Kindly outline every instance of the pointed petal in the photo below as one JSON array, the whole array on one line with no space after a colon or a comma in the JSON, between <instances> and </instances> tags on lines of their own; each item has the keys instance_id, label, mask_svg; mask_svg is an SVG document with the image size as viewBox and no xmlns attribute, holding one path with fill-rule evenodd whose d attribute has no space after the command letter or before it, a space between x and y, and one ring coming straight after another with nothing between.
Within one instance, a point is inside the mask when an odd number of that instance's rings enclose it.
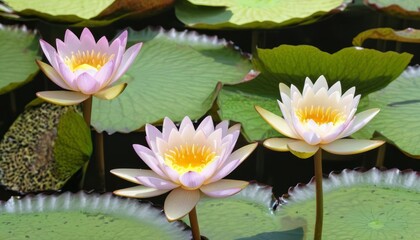
<instances>
[{"instance_id":1,"label":"pointed petal","mask_svg":"<svg viewBox=\"0 0 420 240\"><path fill-rule=\"evenodd\" d=\"M36 62L40 68L49 79L62 88L69 90L73 90L68 85L62 78L60 75L54 68L47 64L41 61L37 60L36 61Z\"/></svg>"},{"instance_id":2,"label":"pointed petal","mask_svg":"<svg viewBox=\"0 0 420 240\"><path fill-rule=\"evenodd\" d=\"M57 54L56 49L53 48L50 44L45 41L41 39L40 41L40 45L44 53L44 54L49 62L54 66L55 58L54 56ZM37 61L39 61L38 59Z\"/></svg>"},{"instance_id":3,"label":"pointed petal","mask_svg":"<svg viewBox=\"0 0 420 240\"><path fill-rule=\"evenodd\" d=\"M181 218L190 212L196 205L200 198L200 190L187 190L180 188L176 188L170 192L165 201L164 205L164 209L166 216L169 221L173 221L177 220Z\"/></svg>"},{"instance_id":4,"label":"pointed petal","mask_svg":"<svg viewBox=\"0 0 420 240\"><path fill-rule=\"evenodd\" d=\"M122 83L102 90L94 94L94 96L100 98L100 99L109 100L113 99L120 95L125 89L127 85L127 83Z\"/></svg>"},{"instance_id":5,"label":"pointed petal","mask_svg":"<svg viewBox=\"0 0 420 240\"><path fill-rule=\"evenodd\" d=\"M205 179L201 174L193 171L190 171L185 173L179 178L180 182L185 189L190 190L194 190L200 187L203 183Z\"/></svg>"},{"instance_id":6,"label":"pointed petal","mask_svg":"<svg viewBox=\"0 0 420 240\"><path fill-rule=\"evenodd\" d=\"M359 113L355 115L353 120L351 123L343 132L338 138L341 138L349 136L363 127L370 121L379 113L380 109L376 108L374 108Z\"/></svg>"},{"instance_id":7,"label":"pointed petal","mask_svg":"<svg viewBox=\"0 0 420 240\"><path fill-rule=\"evenodd\" d=\"M115 195L127 197L138 198L147 198L156 196L161 195L171 190L161 189L156 189L144 186L136 186L134 187L133 187L122 189L117 190L113 192Z\"/></svg>"},{"instance_id":8,"label":"pointed petal","mask_svg":"<svg viewBox=\"0 0 420 240\"><path fill-rule=\"evenodd\" d=\"M70 105L74 105L82 102L89 98L90 96L79 92L67 91L44 91L42 92L37 92L36 95L40 98L48 102L59 105L65 105L63 106Z\"/></svg>"},{"instance_id":9,"label":"pointed petal","mask_svg":"<svg viewBox=\"0 0 420 240\"><path fill-rule=\"evenodd\" d=\"M207 116L204 120L203 119L197 128L197 131L201 130L202 131L203 131L206 136L210 135L214 130L215 129L214 126L213 121L211 116Z\"/></svg>"},{"instance_id":10,"label":"pointed petal","mask_svg":"<svg viewBox=\"0 0 420 240\"><path fill-rule=\"evenodd\" d=\"M328 89L328 95L330 95L334 93L335 92L337 92L341 98L342 90L340 81L338 81Z\"/></svg>"},{"instance_id":11,"label":"pointed petal","mask_svg":"<svg viewBox=\"0 0 420 240\"><path fill-rule=\"evenodd\" d=\"M137 176L136 178L140 184L141 184L148 187L158 189L162 189L171 190L175 188L179 187L179 184L176 184L170 181L166 180L162 178L158 175L152 171L149 172L148 175L144 174L140 176Z\"/></svg>"},{"instance_id":12,"label":"pointed petal","mask_svg":"<svg viewBox=\"0 0 420 240\"><path fill-rule=\"evenodd\" d=\"M76 80L76 84L79 90L83 93L89 95L93 94L97 92L99 88L99 85L97 81L91 75L86 72L81 74L80 74Z\"/></svg>"},{"instance_id":13,"label":"pointed petal","mask_svg":"<svg viewBox=\"0 0 420 240\"><path fill-rule=\"evenodd\" d=\"M385 143L383 142L385 141L375 140L371 140L351 139L340 139L325 145L321 145L321 148L328 152L335 154L342 155L347 155L361 153L371 150L380 146Z\"/></svg>"},{"instance_id":14,"label":"pointed petal","mask_svg":"<svg viewBox=\"0 0 420 240\"><path fill-rule=\"evenodd\" d=\"M276 151L284 152L288 152L289 151L288 144L293 142L300 141L300 140L293 139L289 138L272 138L265 140L263 143L263 145L269 149Z\"/></svg>"},{"instance_id":15,"label":"pointed petal","mask_svg":"<svg viewBox=\"0 0 420 240\"><path fill-rule=\"evenodd\" d=\"M94 77L100 86L100 88L103 88L109 85L110 78L113 72L114 66L114 61L111 60L106 63L106 64L102 66L99 70L94 76Z\"/></svg>"},{"instance_id":16,"label":"pointed petal","mask_svg":"<svg viewBox=\"0 0 420 240\"><path fill-rule=\"evenodd\" d=\"M262 118L276 130L282 134L288 137L293 138L297 138L297 137L284 119L265 109L258 106L255 106L256 111L262 116Z\"/></svg>"},{"instance_id":17,"label":"pointed petal","mask_svg":"<svg viewBox=\"0 0 420 240\"><path fill-rule=\"evenodd\" d=\"M138 169L120 168L118 169L112 169L110 172L115 175L123 179L134 183L139 184L139 181L135 178L138 176L154 176L157 174L150 170Z\"/></svg>"},{"instance_id":18,"label":"pointed petal","mask_svg":"<svg viewBox=\"0 0 420 240\"><path fill-rule=\"evenodd\" d=\"M216 198L220 198L229 196L233 195L237 193L247 186L250 183L246 181L237 180L223 179L216 182L205 185L200 188L201 191L208 196Z\"/></svg>"},{"instance_id":19,"label":"pointed petal","mask_svg":"<svg viewBox=\"0 0 420 240\"><path fill-rule=\"evenodd\" d=\"M316 93L320 90L322 89L326 89L327 91L328 87L328 84L325 77L322 74L316 81L313 86L313 88L312 88L314 93Z\"/></svg>"},{"instance_id":20,"label":"pointed petal","mask_svg":"<svg viewBox=\"0 0 420 240\"><path fill-rule=\"evenodd\" d=\"M239 159L242 163L255 149L258 145L258 143L253 143L242 147L233 152L228 158L226 162L227 163L231 160Z\"/></svg>"},{"instance_id":21,"label":"pointed petal","mask_svg":"<svg viewBox=\"0 0 420 240\"><path fill-rule=\"evenodd\" d=\"M229 174L236 168L239 166L242 161L241 161L238 159L233 159L235 160L231 160L223 165L221 168L213 172L214 175L210 178L205 181L204 184L208 184L219 181L221 179L225 177ZM203 174L210 175L206 172L203 172Z\"/></svg>"},{"instance_id":22,"label":"pointed petal","mask_svg":"<svg viewBox=\"0 0 420 240\"><path fill-rule=\"evenodd\" d=\"M144 163L156 173L162 177L166 175L161 169L159 166L159 162L156 158L153 152L148 148L138 144L133 144L133 147L138 156L142 159Z\"/></svg>"},{"instance_id":23,"label":"pointed petal","mask_svg":"<svg viewBox=\"0 0 420 240\"><path fill-rule=\"evenodd\" d=\"M138 43L127 49L122 58L121 62L118 69L111 82L111 83L117 80L126 72L133 62L137 56L142 46L142 43Z\"/></svg>"},{"instance_id":24,"label":"pointed petal","mask_svg":"<svg viewBox=\"0 0 420 240\"><path fill-rule=\"evenodd\" d=\"M163 140L168 141L171 131L175 129L176 131L177 129L177 128L173 121L170 118L166 117L165 117L163 122L162 131L162 136Z\"/></svg>"},{"instance_id":25,"label":"pointed petal","mask_svg":"<svg viewBox=\"0 0 420 240\"><path fill-rule=\"evenodd\" d=\"M300 158L304 159L308 158L312 156L319 150L319 146L315 145L315 146L307 144L306 142L302 141L294 141L296 142L292 142L287 145L290 151L296 156Z\"/></svg>"}]
</instances>

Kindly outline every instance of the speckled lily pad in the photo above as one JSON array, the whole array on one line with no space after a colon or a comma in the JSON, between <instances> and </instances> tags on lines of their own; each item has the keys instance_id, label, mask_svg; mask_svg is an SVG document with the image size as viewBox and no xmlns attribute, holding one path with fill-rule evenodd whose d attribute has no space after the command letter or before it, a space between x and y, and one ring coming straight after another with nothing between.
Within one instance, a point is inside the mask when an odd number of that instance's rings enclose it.
<instances>
[{"instance_id":1,"label":"speckled lily pad","mask_svg":"<svg viewBox=\"0 0 420 240\"><path fill-rule=\"evenodd\" d=\"M402 172L396 169L382 171L375 169L364 172L345 170L339 174L330 174L329 178L324 180L323 184L324 190L324 214L323 239L420 239L420 231L419 227L420 219L420 176L414 171ZM281 199L284 203L278 209L277 214L283 218L300 224L305 231L305 238L310 239L313 235L315 216L315 184L312 182L307 185L295 187L289 191L289 196Z\"/></svg>"},{"instance_id":2,"label":"speckled lily pad","mask_svg":"<svg viewBox=\"0 0 420 240\"><path fill-rule=\"evenodd\" d=\"M0 239L143 239L178 239L183 240L191 238L190 231L184 230L185 226L178 222L169 223L161 212L147 203L140 203L135 200L118 198L110 194L101 195L80 193L75 194L69 193L58 195L46 195L28 196L21 199L12 198L0 207Z\"/></svg>"}]
</instances>

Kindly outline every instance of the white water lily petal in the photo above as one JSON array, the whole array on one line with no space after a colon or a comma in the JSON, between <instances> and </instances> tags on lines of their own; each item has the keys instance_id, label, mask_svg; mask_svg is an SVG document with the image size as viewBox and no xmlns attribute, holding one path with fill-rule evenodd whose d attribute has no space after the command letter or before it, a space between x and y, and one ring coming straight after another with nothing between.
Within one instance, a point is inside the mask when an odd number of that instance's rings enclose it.
<instances>
[{"instance_id":1,"label":"white water lily petal","mask_svg":"<svg viewBox=\"0 0 420 240\"><path fill-rule=\"evenodd\" d=\"M67 105L73 105L78 104L84 101L90 97L89 95L86 95L82 93L77 92L65 91L44 91L42 92L37 92L36 95L40 98L46 101L54 104L66 106Z\"/></svg>"},{"instance_id":2,"label":"white water lily petal","mask_svg":"<svg viewBox=\"0 0 420 240\"><path fill-rule=\"evenodd\" d=\"M110 100L115 98L123 92L127 85L127 83L123 83L107 88L106 88L94 94L94 96L99 98L101 99Z\"/></svg>"},{"instance_id":3,"label":"white water lily petal","mask_svg":"<svg viewBox=\"0 0 420 240\"><path fill-rule=\"evenodd\" d=\"M119 168L121 169L112 169L110 172L115 175L125 180L138 184L140 182L135 178L138 176L143 175L150 176L154 176L157 174L150 170L139 169L123 168Z\"/></svg>"},{"instance_id":4,"label":"white water lily petal","mask_svg":"<svg viewBox=\"0 0 420 240\"><path fill-rule=\"evenodd\" d=\"M135 144L133 144L133 147L138 156L141 158L146 165L159 175L163 177L165 174L161 169L159 166L159 161L151 150L141 145Z\"/></svg>"},{"instance_id":5,"label":"white water lily petal","mask_svg":"<svg viewBox=\"0 0 420 240\"><path fill-rule=\"evenodd\" d=\"M294 138L298 138L284 119L265 109L258 106L255 106L255 108L260 115L276 130L282 134L288 137Z\"/></svg>"},{"instance_id":6,"label":"white water lily petal","mask_svg":"<svg viewBox=\"0 0 420 240\"><path fill-rule=\"evenodd\" d=\"M150 169L149 171L155 174L148 173L150 174L143 174L139 176L136 177L136 181L137 179L139 183L145 186L152 188L166 190L171 190L175 188L179 187L179 184L174 184L173 182L163 179L158 175L152 171Z\"/></svg>"},{"instance_id":7,"label":"white water lily petal","mask_svg":"<svg viewBox=\"0 0 420 240\"><path fill-rule=\"evenodd\" d=\"M325 145L321 145L321 148L328 152L335 154L341 155L345 155L361 153L371 150L380 146L385 143L384 141L376 140L370 140L350 139L340 139Z\"/></svg>"},{"instance_id":8,"label":"white water lily petal","mask_svg":"<svg viewBox=\"0 0 420 240\"><path fill-rule=\"evenodd\" d=\"M117 190L113 192L115 195L127 197L138 198L146 198L158 196L170 191L171 190L161 189L156 189L144 186L136 186L134 187L133 187L122 189Z\"/></svg>"},{"instance_id":9,"label":"white water lily petal","mask_svg":"<svg viewBox=\"0 0 420 240\"><path fill-rule=\"evenodd\" d=\"M312 156L319 150L319 146L315 145L310 145L307 143L303 141L295 141L293 142L292 142L287 145L290 151L296 156L300 158L304 159L308 158Z\"/></svg>"},{"instance_id":10,"label":"white water lily petal","mask_svg":"<svg viewBox=\"0 0 420 240\"><path fill-rule=\"evenodd\" d=\"M227 197L233 195L237 193L244 188L249 184L249 182L238 180L222 179L222 180L206 185L205 185L199 189L208 196L216 198Z\"/></svg>"},{"instance_id":11,"label":"white water lily petal","mask_svg":"<svg viewBox=\"0 0 420 240\"><path fill-rule=\"evenodd\" d=\"M204 183L205 179L205 177L201 174L196 172L190 171L179 177L180 182L185 189L190 190L194 190L198 188Z\"/></svg>"},{"instance_id":12,"label":"white water lily petal","mask_svg":"<svg viewBox=\"0 0 420 240\"><path fill-rule=\"evenodd\" d=\"M169 221L174 221L179 219L183 217L191 211L196 205L200 198L200 190L187 190L180 188L176 188L170 192L165 201L164 205L164 209L166 216Z\"/></svg>"},{"instance_id":13,"label":"white water lily petal","mask_svg":"<svg viewBox=\"0 0 420 240\"><path fill-rule=\"evenodd\" d=\"M351 124L347 127L339 137L340 138L346 137L349 136L363 127L370 121L379 113L380 109L376 108L374 108L362 112L355 115L353 120Z\"/></svg>"},{"instance_id":14,"label":"white water lily petal","mask_svg":"<svg viewBox=\"0 0 420 240\"><path fill-rule=\"evenodd\" d=\"M287 152L289 151L288 144L293 142L300 141L300 140L293 139L289 138L272 138L265 140L263 143L264 146L272 150L277 151L283 152Z\"/></svg>"},{"instance_id":15,"label":"white water lily petal","mask_svg":"<svg viewBox=\"0 0 420 240\"><path fill-rule=\"evenodd\" d=\"M45 75L56 84L62 88L69 90L71 90L71 87L68 86L66 82L65 82L57 71L49 65L39 60L36 60L36 62Z\"/></svg>"}]
</instances>

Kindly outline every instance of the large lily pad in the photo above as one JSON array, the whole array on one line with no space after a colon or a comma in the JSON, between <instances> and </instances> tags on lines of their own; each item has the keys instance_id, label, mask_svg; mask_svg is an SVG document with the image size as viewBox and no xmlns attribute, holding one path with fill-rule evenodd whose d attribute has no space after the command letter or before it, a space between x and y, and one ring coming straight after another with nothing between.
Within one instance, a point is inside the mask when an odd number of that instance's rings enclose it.
<instances>
[{"instance_id":1,"label":"large lily pad","mask_svg":"<svg viewBox=\"0 0 420 240\"><path fill-rule=\"evenodd\" d=\"M176 121L180 121L185 115L193 119L198 119L210 109L220 87L218 83L231 84L240 82L252 68L248 58L244 56L227 41L187 31L182 32L147 29L139 32L129 31L129 44L142 41L145 43L137 58L126 74L121 80L128 83L126 90L116 99L109 101L94 99L93 105L92 124L98 131L117 132L129 132L141 128L147 123L154 123L167 116Z\"/></svg>"},{"instance_id":2,"label":"large lily pad","mask_svg":"<svg viewBox=\"0 0 420 240\"><path fill-rule=\"evenodd\" d=\"M420 20L420 2L417 0L403 0L405 1L397 0L364 0L365 4L374 8L378 10L383 11L392 15L396 15L402 17L414 19L418 20L419 18Z\"/></svg>"},{"instance_id":3,"label":"large lily pad","mask_svg":"<svg viewBox=\"0 0 420 240\"><path fill-rule=\"evenodd\" d=\"M6 5L0 8L5 14L5 16L10 16L35 17L57 22L62 22L73 23L77 25L105 25L124 17L134 15L138 17L147 16L151 15L169 7L174 3L174 0L156 0L152 1L146 0L86 0L72 1L68 0L64 1L46 0L32 0L30 5L26 0L7 0L4 1Z\"/></svg>"},{"instance_id":4,"label":"large lily pad","mask_svg":"<svg viewBox=\"0 0 420 240\"><path fill-rule=\"evenodd\" d=\"M263 186L253 183L239 193L231 197L221 199L205 198L200 201L197 206L197 213L199 221L201 235L205 236L209 239L235 239L239 240L252 239L290 239L302 239L303 229L299 228L293 229L289 229L281 223L279 219L273 212L273 200L271 187Z\"/></svg>"},{"instance_id":5,"label":"large lily pad","mask_svg":"<svg viewBox=\"0 0 420 240\"><path fill-rule=\"evenodd\" d=\"M362 32L357 35L353 40L352 44L356 46L362 46L363 42L367 39L372 39L389 40L403 42L416 43L420 43L420 30L411 28L408 28L404 30L397 31L391 28L373 28L375 29L370 29Z\"/></svg>"},{"instance_id":6,"label":"large lily pad","mask_svg":"<svg viewBox=\"0 0 420 240\"><path fill-rule=\"evenodd\" d=\"M306 77L310 77L314 81L321 75L325 76L330 86L337 81L341 81L342 87L346 90L356 85L356 91L363 96L384 87L401 74L411 59L412 55L405 53L388 52L384 53L378 51L356 47L345 48L333 54L329 54L311 46L297 46L283 45L273 49L258 49L256 57L253 62L257 70L261 72L257 78L251 81L233 86L224 86L217 99L220 109L219 114L222 119L230 119L242 123L244 136L250 141L259 140L279 135L261 118L255 110L253 106L258 105L281 115L276 100L280 99L278 87L280 81L288 85L293 84L301 89Z\"/></svg>"},{"instance_id":7,"label":"large lily pad","mask_svg":"<svg viewBox=\"0 0 420 240\"><path fill-rule=\"evenodd\" d=\"M403 172L396 169L385 171L380 171L376 169L372 169L364 173L345 169L341 174L330 174L329 178L324 180L323 184L324 190L324 212L323 239L420 239L420 232L418 225L420 218L420 209L418 208L420 196L420 177L415 171ZM315 196L315 184L312 182L307 185L297 187L289 191L289 196L282 199L284 204L279 207L276 214L285 221L291 221L305 229L305 239L312 239L314 230L316 205Z\"/></svg>"},{"instance_id":8,"label":"large lily pad","mask_svg":"<svg viewBox=\"0 0 420 240\"><path fill-rule=\"evenodd\" d=\"M5 26L0 24L0 74L0 94L6 93L32 80L38 71L38 68L35 62L35 59L39 58L38 53L39 46L38 39L35 33L27 30L26 27L13 27Z\"/></svg>"},{"instance_id":9,"label":"large lily pad","mask_svg":"<svg viewBox=\"0 0 420 240\"><path fill-rule=\"evenodd\" d=\"M231 28L274 28L294 25L311 23L328 13L343 10L350 1L344 0L335 0L309 1L304 0L292 1L283 0L271 1L262 1L244 0L240 1L230 0L219 0L215 1L207 0L181 0L176 3L176 16L189 27L210 29Z\"/></svg>"},{"instance_id":10,"label":"large lily pad","mask_svg":"<svg viewBox=\"0 0 420 240\"><path fill-rule=\"evenodd\" d=\"M0 239L7 239L151 239L177 239L182 240L191 238L190 230L185 232L183 224L177 222L169 223L161 211L146 203L141 204L135 200L121 199L108 194L103 195L78 193L79 194L65 193L57 196L47 195L27 196L22 199L12 198L0 207Z\"/></svg>"},{"instance_id":11,"label":"large lily pad","mask_svg":"<svg viewBox=\"0 0 420 240\"><path fill-rule=\"evenodd\" d=\"M366 126L351 136L357 138L371 138L375 132L386 138L389 142L394 144L403 151L411 155L420 157L420 150L418 144L420 137L415 129L420 129L420 122L417 120L420 119L420 67L410 67L398 78L385 88L377 92L370 94L362 100L359 109L362 110L376 107L381 109L380 113Z\"/></svg>"},{"instance_id":12,"label":"large lily pad","mask_svg":"<svg viewBox=\"0 0 420 240\"><path fill-rule=\"evenodd\" d=\"M92 146L90 134L90 130L81 116L73 106L64 107L47 103L43 103L35 106L29 106L16 120L4 136L0 144L0 183L9 189L20 192L33 192L49 190L57 190L61 188L67 180L85 164L90 158L92 151Z\"/></svg>"}]
</instances>

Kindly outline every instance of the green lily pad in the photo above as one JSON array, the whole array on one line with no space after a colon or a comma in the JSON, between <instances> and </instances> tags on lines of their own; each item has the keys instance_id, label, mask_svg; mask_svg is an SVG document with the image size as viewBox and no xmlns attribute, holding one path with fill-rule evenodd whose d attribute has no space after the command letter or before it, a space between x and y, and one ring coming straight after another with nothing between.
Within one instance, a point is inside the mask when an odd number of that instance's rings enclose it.
<instances>
[{"instance_id":1,"label":"green lily pad","mask_svg":"<svg viewBox=\"0 0 420 240\"><path fill-rule=\"evenodd\" d=\"M197 119L204 115L211 107L221 84L232 84L240 82L246 77L251 68L251 64L248 58L240 53L230 42L187 31L182 32L147 29L139 32L129 31L129 45L140 41L145 42L140 53L121 81L129 83L127 87L121 95L110 101L95 98L93 102L92 124L98 131L117 132L129 132L139 129L147 123L153 123L159 121L167 116L176 121L180 121L185 115L193 119Z\"/></svg>"},{"instance_id":2,"label":"green lily pad","mask_svg":"<svg viewBox=\"0 0 420 240\"><path fill-rule=\"evenodd\" d=\"M35 192L49 190L57 190L61 188L69 178L81 168L90 158L92 151L92 146L90 134L90 130L74 106L69 106L65 107L47 103L43 103L39 105L27 107L23 113L19 116L6 133L0 143L0 183L11 190L19 192Z\"/></svg>"},{"instance_id":3,"label":"green lily pad","mask_svg":"<svg viewBox=\"0 0 420 240\"><path fill-rule=\"evenodd\" d=\"M385 171L372 169L366 172L346 170L339 174L330 174L329 178L323 180L324 196L324 212L323 239L420 239L420 232L418 226L420 215L419 201L420 197L420 177L415 171L403 172L396 169ZM316 205L315 196L315 184L312 182L307 185L297 187L289 191L289 197L281 199L284 204L277 208L276 214L285 221L300 222L305 232L306 239L312 239L314 230Z\"/></svg>"},{"instance_id":4,"label":"green lily pad","mask_svg":"<svg viewBox=\"0 0 420 240\"><path fill-rule=\"evenodd\" d=\"M302 89L305 78L309 77L313 82L321 75L325 76L330 85L340 80L344 91L356 85L356 91L363 96L371 92L376 91L384 87L401 74L411 59L412 55L405 53L388 52L384 53L374 50L357 47L345 48L333 54L329 54L311 46L298 46L282 45L273 49L257 49L257 55L253 62L257 70L261 72L259 76L251 81L233 86L224 86L218 97L219 114L222 119L230 119L242 123L244 136L251 141L260 140L270 137L279 136L259 115L254 108L255 104L263 107L279 115L281 115L276 99L280 99L278 86L281 81L287 85L293 84Z\"/></svg>"},{"instance_id":5,"label":"green lily pad","mask_svg":"<svg viewBox=\"0 0 420 240\"><path fill-rule=\"evenodd\" d=\"M417 143L420 141L420 136L412 129L418 129L420 125L419 121L420 117L420 93L419 89L420 83L420 67L410 67L394 81L385 88L377 92L370 94L361 100L359 111L371 108L376 107L381 109L380 113L370 122L365 127L351 136L358 138L369 138L373 137L375 132L386 138L387 141L395 145L403 151L414 156L420 156L420 150Z\"/></svg>"},{"instance_id":6,"label":"green lily pad","mask_svg":"<svg viewBox=\"0 0 420 240\"><path fill-rule=\"evenodd\" d=\"M420 2L417 0L403 0L405 1L397 0L365 0L364 3L373 8L378 10L383 11L389 14L394 15L401 17L413 19L418 20L420 19Z\"/></svg>"},{"instance_id":7,"label":"green lily pad","mask_svg":"<svg viewBox=\"0 0 420 240\"><path fill-rule=\"evenodd\" d=\"M215 1L207 0L181 0L176 3L175 8L177 18L189 27L209 29L232 28L275 28L295 25L312 23L328 13L342 11L350 1L344 0L325 0L313 2L309 1L301 0L291 2L286 0L268 1L262 1L244 0L240 1L230 0L219 0Z\"/></svg>"},{"instance_id":8,"label":"green lily pad","mask_svg":"<svg viewBox=\"0 0 420 240\"><path fill-rule=\"evenodd\" d=\"M204 198L197 204L197 215L199 222L201 235L205 236L209 239L235 239L239 240L252 239L302 239L303 230L301 228L293 229L288 229L280 223L279 218L272 212L273 200L271 187L258 185L254 183L250 185L239 193L231 197L221 199L209 198ZM188 222L187 218L184 219Z\"/></svg>"},{"instance_id":9,"label":"green lily pad","mask_svg":"<svg viewBox=\"0 0 420 240\"><path fill-rule=\"evenodd\" d=\"M411 28L404 29L406 30L397 31L391 28L373 28L375 29L370 29L362 32L357 35L353 40L352 44L356 46L362 46L363 42L367 39L372 39L389 40L403 42L416 43L420 43L420 30Z\"/></svg>"},{"instance_id":10,"label":"green lily pad","mask_svg":"<svg viewBox=\"0 0 420 240\"><path fill-rule=\"evenodd\" d=\"M146 0L92 0L66 1L44 0L32 0L30 5L24 0L4 0L5 5L0 9L6 17L17 18L14 16L21 16L24 18L29 18L33 17L45 19L49 21L72 23L76 26L91 26L106 25L124 17L131 16L142 17L152 15L165 9L173 5L174 0L156 0L152 1Z\"/></svg>"},{"instance_id":11,"label":"green lily pad","mask_svg":"<svg viewBox=\"0 0 420 240\"><path fill-rule=\"evenodd\" d=\"M156 209L147 203L140 203L134 200L117 198L109 194L100 195L79 193L74 194L68 192L60 195L45 195L27 196L22 199L12 198L0 207L0 239L7 239L151 239L191 239L191 232L184 230L184 225L178 222L169 223L160 210Z\"/></svg>"},{"instance_id":12,"label":"green lily pad","mask_svg":"<svg viewBox=\"0 0 420 240\"><path fill-rule=\"evenodd\" d=\"M27 30L26 27L16 27L1 25L0 23L0 71L1 75L0 80L0 94L6 93L32 80L38 71L38 67L35 62L35 59L39 58L38 53L39 46L38 39L35 33Z\"/></svg>"}]
</instances>

